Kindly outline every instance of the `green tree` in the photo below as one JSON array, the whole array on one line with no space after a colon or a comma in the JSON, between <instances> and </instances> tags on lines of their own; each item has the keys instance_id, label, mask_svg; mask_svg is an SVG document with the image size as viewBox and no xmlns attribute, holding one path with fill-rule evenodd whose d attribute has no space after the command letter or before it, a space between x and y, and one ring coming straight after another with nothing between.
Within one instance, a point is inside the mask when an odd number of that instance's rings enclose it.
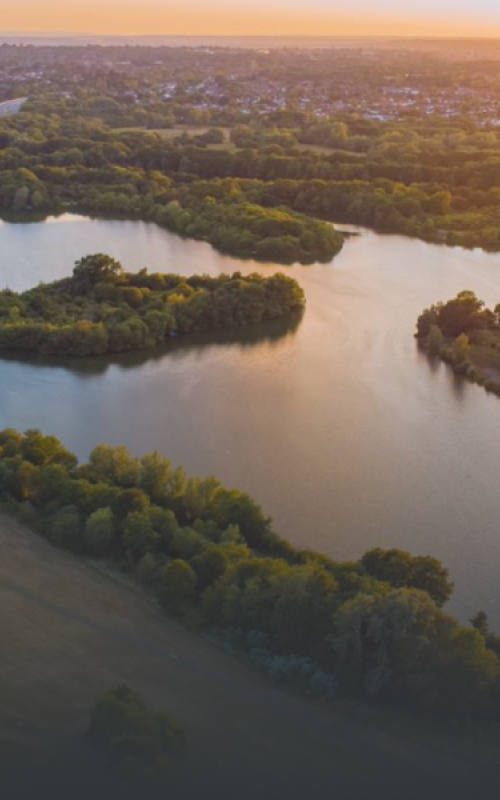
<instances>
[{"instance_id":1,"label":"green tree","mask_svg":"<svg viewBox=\"0 0 500 800\"><path fill-rule=\"evenodd\" d=\"M65 506L58 510L49 522L49 538L56 545L70 549L79 553L82 549L83 521L76 508L71 506Z\"/></svg>"},{"instance_id":2,"label":"green tree","mask_svg":"<svg viewBox=\"0 0 500 800\"><path fill-rule=\"evenodd\" d=\"M157 549L160 537L154 530L150 519L145 515L139 512L132 512L127 516L125 526L123 541L124 547L127 553L132 560L137 563L146 553L153 552Z\"/></svg>"},{"instance_id":3,"label":"green tree","mask_svg":"<svg viewBox=\"0 0 500 800\"><path fill-rule=\"evenodd\" d=\"M451 337L455 338L459 336L463 333L468 333L475 325L478 315L484 304L470 291L464 291L458 294L456 298L443 305L439 309L437 323L445 337Z\"/></svg>"},{"instance_id":4,"label":"green tree","mask_svg":"<svg viewBox=\"0 0 500 800\"><path fill-rule=\"evenodd\" d=\"M444 338L442 333L440 329L437 325L433 324L430 328L427 338L427 345L429 352L433 355L438 355L441 351L444 342Z\"/></svg>"},{"instance_id":5,"label":"green tree","mask_svg":"<svg viewBox=\"0 0 500 800\"><path fill-rule=\"evenodd\" d=\"M452 347L453 363L458 366L462 365L468 361L470 350L470 344L468 336L464 333L462 333L453 341Z\"/></svg>"},{"instance_id":6,"label":"green tree","mask_svg":"<svg viewBox=\"0 0 500 800\"><path fill-rule=\"evenodd\" d=\"M123 270L121 264L113 258L104 254L97 254L93 255L89 255L75 262L73 273L73 282L78 291L87 291L99 283L113 281L121 274Z\"/></svg>"},{"instance_id":7,"label":"green tree","mask_svg":"<svg viewBox=\"0 0 500 800\"><path fill-rule=\"evenodd\" d=\"M162 505L167 502L171 491L172 465L170 461L156 452L145 455L140 459L140 470L138 478L138 487L142 489L151 499L153 503Z\"/></svg>"},{"instance_id":8,"label":"green tree","mask_svg":"<svg viewBox=\"0 0 500 800\"><path fill-rule=\"evenodd\" d=\"M197 576L197 588L200 593L219 579L224 573L228 564L228 556L222 547L213 546L209 546L191 560L191 565Z\"/></svg>"},{"instance_id":9,"label":"green tree","mask_svg":"<svg viewBox=\"0 0 500 800\"><path fill-rule=\"evenodd\" d=\"M478 611L470 621L472 627L479 631L485 638L490 634L489 627L487 615L484 611Z\"/></svg>"},{"instance_id":10,"label":"green tree","mask_svg":"<svg viewBox=\"0 0 500 800\"><path fill-rule=\"evenodd\" d=\"M75 455L70 452L53 436L46 436L35 429L31 429L26 432L22 441L22 451L25 458L33 464L43 466L50 464L60 464L67 469L71 469L76 466L77 462Z\"/></svg>"},{"instance_id":11,"label":"green tree","mask_svg":"<svg viewBox=\"0 0 500 800\"><path fill-rule=\"evenodd\" d=\"M17 189L14 195L13 204L13 211L20 211L26 209L29 203L30 191L28 187L24 186Z\"/></svg>"},{"instance_id":12,"label":"green tree","mask_svg":"<svg viewBox=\"0 0 500 800\"><path fill-rule=\"evenodd\" d=\"M97 557L104 556L111 552L116 541L116 526L114 516L110 507L97 509L89 516L85 524L84 537L85 547L90 554Z\"/></svg>"},{"instance_id":13,"label":"green tree","mask_svg":"<svg viewBox=\"0 0 500 800\"><path fill-rule=\"evenodd\" d=\"M449 572L438 560L430 556L421 556L413 557L409 553L396 549L384 550L380 548L376 548L367 552L361 559L361 563L369 575L377 580L386 582L396 588L405 587L419 589L428 593L433 600L441 607L451 596L453 589L453 584L449 579Z\"/></svg>"},{"instance_id":14,"label":"green tree","mask_svg":"<svg viewBox=\"0 0 500 800\"><path fill-rule=\"evenodd\" d=\"M90 455L90 464L98 477L111 483L127 488L137 485L140 472L139 463L136 459L132 457L127 448L123 446L113 447L104 444L100 444L93 449Z\"/></svg>"},{"instance_id":15,"label":"green tree","mask_svg":"<svg viewBox=\"0 0 500 800\"><path fill-rule=\"evenodd\" d=\"M164 711L151 712L143 699L127 685L122 685L107 692L99 698L91 711L91 721L89 733L95 744L107 753L111 763L138 777L163 781L170 773L173 766L185 749L185 738L177 722L171 715Z\"/></svg>"},{"instance_id":16,"label":"green tree","mask_svg":"<svg viewBox=\"0 0 500 800\"><path fill-rule=\"evenodd\" d=\"M162 607L169 612L178 615L189 609L192 605L194 601L197 581L196 574L190 565L183 560L177 559L166 565L161 572L158 587L158 599Z\"/></svg>"}]
</instances>

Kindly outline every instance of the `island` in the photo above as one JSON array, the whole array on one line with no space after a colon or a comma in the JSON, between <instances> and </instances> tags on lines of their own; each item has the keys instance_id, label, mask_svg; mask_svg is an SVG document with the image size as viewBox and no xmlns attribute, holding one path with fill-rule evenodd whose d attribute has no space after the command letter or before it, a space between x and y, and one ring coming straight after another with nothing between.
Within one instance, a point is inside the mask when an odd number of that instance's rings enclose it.
<instances>
[{"instance_id":1,"label":"island","mask_svg":"<svg viewBox=\"0 0 500 800\"><path fill-rule=\"evenodd\" d=\"M150 273L145 269L137 273L126 273L118 261L105 254L93 254L78 260L70 277L18 293L7 289L0 292L0 351L81 356L91 356L150 348L162 344L170 337L195 332L239 327L300 313L305 305L304 292L296 281L280 273L267 277L255 273L244 276L239 272L217 276L199 275L188 277L172 274Z\"/></svg>"},{"instance_id":2,"label":"island","mask_svg":"<svg viewBox=\"0 0 500 800\"><path fill-rule=\"evenodd\" d=\"M484 302L478 299L472 291L462 291L453 299L445 303L438 303L425 310L418 318L416 337L420 345L432 356L439 357L453 368L455 373L483 386L487 390L500 396L500 303L492 310L486 308Z\"/></svg>"}]
</instances>

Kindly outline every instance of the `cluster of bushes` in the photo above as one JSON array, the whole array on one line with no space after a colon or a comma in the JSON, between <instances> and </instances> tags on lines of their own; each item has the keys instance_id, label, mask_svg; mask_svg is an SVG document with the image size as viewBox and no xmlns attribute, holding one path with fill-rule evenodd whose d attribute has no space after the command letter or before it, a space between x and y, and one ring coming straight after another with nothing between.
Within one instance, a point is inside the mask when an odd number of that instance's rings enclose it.
<instances>
[{"instance_id":1,"label":"cluster of bushes","mask_svg":"<svg viewBox=\"0 0 500 800\"><path fill-rule=\"evenodd\" d=\"M287 264L297 263L329 262L342 248L343 238L332 226L282 207L272 209L263 207L257 204L218 202L210 194L202 199L188 195L182 204L176 199L155 211L155 221L178 233L197 239L206 240L220 251L234 254L241 257Z\"/></svg>"},{"instance_id":2,"label":"cluster of bushes","mask_svg":"<svg viewBox=\"0 0 500 800\"><path fill-rule=\"evenodd\" d=\"M433 356L438 356L452 367L455 373L483 386L489 391L500 396L500 304L492 311L470 291L462 291L453 299L445 303L438 303L423 311L418 319L416 336L421 346Z\"/></svg>"},{"instance_id":3,"label":"cluster of bushes","mask_svg":"<svg viewBox=\"0 0 500 800\"><path fill-rule=\"evenodd\" d=\"M125 273L118 262L103 253L85 257L76 263L72 277L37 287L21 294L6 290L0 292L0 350L6 350L83 356L148 348L164 342L168 336L198 331L241 326L290 315L302 309L305 303L304 294L296 281L281 274L266 278L256 274L243 277L240 273L215 277L197 276L187 278L177 275L149 274L145 269L137 274Z\"/></svg>"},{"instance_id":4,"label":"cluster of bushes","mask_svg":"<svg viewBox=\"0 0 500 800\"><path fill-rule=\"evenodd\" d=\"M359 562L339 563L316 552L297 550L273 532L270 522L253 500L242 492L227 489L215 478L191 478L156 452L136 459L123 447L97 446L92 452L88 463L80 465L58 440L37 431L19 432L7 430L0 433L0 498L6 506L58 546L116 565L132 574L168 612L204 629L236 632L242 647L273 679L289 681L311 693L330 695L335 685L342 689L455 716L479 716L497 721L500 711L500 645L480 614L473 627L464 627L441 609L453 590L446 570L430 556L416 558L399 551L370 551Z\"/></svg>"},{"instance_id":5,"label":"cluster of bushes","mask_svg":"<svg viewBox=\"0 0 500 800\"><path fill-rule=\"evenodd\" d=\"M277 685L285 684L306 695L324 700L333 698L338 688L337 679L331 674L326 672L308 656L293 654L278 654L270 649L268 636L261 631L250 631L246 633L237 627L226 629L214 629L211 638L226 651L232 653L245 653L253 664L263 671L272 682Z\"/></svg>"},{"instance_id":6,"label":"cluster of bushes","mask_svg":"<svg viewBox=\"0 0 500 800\"><path fill-rule=\"evenodd\" d=\"M152 712L140 695L125 684L107 692L98 699L91 712L91 723L89 734L96 745L105 752L113 766L133 777L157 781L168 777L185 748L185 739L180 727L174 718L165 711Z\"/></svg>"}]
</instances>

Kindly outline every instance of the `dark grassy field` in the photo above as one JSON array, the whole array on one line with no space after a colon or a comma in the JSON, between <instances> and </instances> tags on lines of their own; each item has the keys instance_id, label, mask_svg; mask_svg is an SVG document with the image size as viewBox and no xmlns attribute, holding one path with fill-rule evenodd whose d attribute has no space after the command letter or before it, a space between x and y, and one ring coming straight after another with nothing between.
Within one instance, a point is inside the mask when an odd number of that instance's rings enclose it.
<instances>
[{"instance_id":1,"label":"dark grassy field","mask_svg":"<svg viewBox=\"0 0 500 800\"><path fill-rule=\"evenodd\" d=\"M470 741L400 730L375 710L356 704L325 708L270 687L251 669L207 643L201 636L168 619L139 592L113 581L88 565L58 551L8 517L0 516L0 625L1 641L0 680L0 780L6 800L17 798L152 798L263 798L353 798L428 798L497 797L489 792L500 776L490 747ZM111 772L85 739L89 709L100 694L124 681L141 693L152 707L169 709L183 725L190 743L188 754L170 783L156 793L149 787L133 785Z\"/></svg>"}]
</instances>

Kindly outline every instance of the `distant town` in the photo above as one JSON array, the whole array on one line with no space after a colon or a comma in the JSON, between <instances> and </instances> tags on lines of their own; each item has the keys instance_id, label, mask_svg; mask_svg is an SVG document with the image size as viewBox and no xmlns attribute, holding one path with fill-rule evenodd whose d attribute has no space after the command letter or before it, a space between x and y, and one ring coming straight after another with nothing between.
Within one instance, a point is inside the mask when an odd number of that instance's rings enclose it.
<instances>
[{"instance_id":1,"label":"distant town","mask_svg":"<svg viewBox=\"0 0 500 800\"><path fill-rule=\"evenodd\" d=\"M320 120L341 114L359 114L362 118L384 121L435 115L450 119L473 115L476 125L500 126L500 66L494 49L485 52L496 57L481 57L482 51L473 46L454 50L444 45L441 51L430 50L424 59L414 43L401 51L365 45L356 49L351 41L350 46L319 49L261 47L255 50L239 50L229 47L201 45L193 47L98 46L71 47L4 44L0 46L0 101L51 94L78 105L83 93L100 96L99 105L125 102L160 116L172 113L181 105L184 113L192 112L192 122L207 121L212 113L230 115L233 122L249 119L258 108L259 114L301 110ZM13 109L0 106L0 113L9 113Z\"/></svg>"}]
</instances>

